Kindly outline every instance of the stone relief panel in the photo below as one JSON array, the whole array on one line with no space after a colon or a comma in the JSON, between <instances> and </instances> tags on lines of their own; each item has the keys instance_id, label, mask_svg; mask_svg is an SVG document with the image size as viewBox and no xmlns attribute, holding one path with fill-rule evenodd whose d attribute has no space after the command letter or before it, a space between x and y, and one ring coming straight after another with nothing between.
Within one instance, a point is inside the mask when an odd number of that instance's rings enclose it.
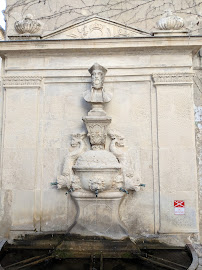
<instances>
[{"instance_id":1,"label":"stone relief panel","mask_svg":"<svg viewBox=\"0 0 202 270\"><path fill-rule=\"evenodd\" d=\"M111 142L109 148L111 152L115 155L121 164L122 166L123 178L126 190L130 190L139 191L140 189L140 177L136 171L134 169L132 163L132 159L125 147L125 139L123 135L119 132L115 130L109 130L108 133L111 139Z\"/></svg>"},{"instance_id":2,"label":"stone relief panel","mask_svg":"<svg viewBox=\"0 0 202 270\"><path fill-rule=\"evenodd\" d=\"M109 38L124 37L145 36L150 36L150 34L118 23L112 21L97 17L95 17L85 21L61 30L57 31L56 32L49 35L43 37L43 39L79 39L100 38Z\"/></svg>"},{"instance_id":3,"label":"stone relief panel","mask_svg":"<svg viewBox=\"0 0 202 270\"><path fill-rule=\"evenodd\" d=\"M140 178L132 167L132 162L125 148L124 137L114 130L109 131L108 134L111 140L109 150L105 149L107 134L107 128L111 121L111 117L107 116L104 110L104 104L108 103L111 99L104 98L106 94L104 90L104 79L107 72L106 68L96 63L88 70L91 75L91 85L89 93L85 91L83 97L86 102L90 103L92 107L87 116L82 117L88 131L87 137L90 137L90 142L92 149L87 151L84 140L85 134L80 134L72 135L72 141L71 145L76 148L72 152L68 152L64 163L62 175L57 177L57 181L52 183L52 185L56 185L58 189L63 188L67 188L71 192L75 191L72 186L72 180L75 179L74 175L79 178L81 182L81 186L84 190L93 191L97 196L100 191L112 189L110 188L128 193L127 190L140 191ZM121 178L122 175L122 179L117 181L117 177Z\"/></svg>"},{"instance_id":4,"label":"stone relief panel","mask_svg":"<svg viewBox=\"0 0 202 270\"><path fill-rule=\"evenodd\" d=\"M73 181L73 186L75 190L81 188L78 180L74 175L72 169L72 167L75 163L77 159L87 148L84 138L86 137L86 134L81 134L77 133L79 134L73 134L72 136L71 147L72 147L71 151L67 152L67 153L63 167L62 175L58 176L57 179L57 188L60 189L65 187L70 188L72 184L71 182Z\"/></svg>"}]
</instances>

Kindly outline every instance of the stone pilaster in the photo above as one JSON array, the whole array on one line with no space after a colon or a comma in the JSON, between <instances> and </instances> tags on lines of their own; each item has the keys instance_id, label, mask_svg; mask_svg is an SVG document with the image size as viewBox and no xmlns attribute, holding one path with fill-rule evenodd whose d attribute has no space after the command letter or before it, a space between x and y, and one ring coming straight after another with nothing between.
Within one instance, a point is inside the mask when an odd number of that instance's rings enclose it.
<instances>
[{"instance_id":1,"label":"stone pilaster","mask_svg":"<svg viewBox=\"0 0 202 270\"><path fill-rule=\"evenodd\" d=\"M170 73L166 74L162 74L153 74L153 80L157 93L157 122L158 138L159 160L159 181L160 203L160 233L187 233L194 232L198 233L198 201L197 188L196 165L195 140L194 113L193 90L193 73ZM175 215L174 210L174 200L183 200L185 203L185 215Z\"/></svg>"}]
</instances>

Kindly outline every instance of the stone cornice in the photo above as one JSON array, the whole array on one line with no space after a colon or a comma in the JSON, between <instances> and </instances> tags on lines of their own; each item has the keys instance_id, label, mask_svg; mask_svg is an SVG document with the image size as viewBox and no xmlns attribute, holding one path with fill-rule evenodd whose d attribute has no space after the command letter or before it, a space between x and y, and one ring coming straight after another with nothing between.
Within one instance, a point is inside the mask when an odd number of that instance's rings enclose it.
<instances>
[{"instance_id":1,"label":"stone cornice","mask_svg":"<svg viewBox=\"0 0 202 270\"><path fill-rule=\"evenodd\" d=\"M34 40L12 41L2 41L0 49L0 56L4 56L9 52L13 53L18 52L27 52L31 51L33 53L34 51L47 52L53 51L62 52L71 50L78 51L93 49L104 49L108 50L110 49L114 50L129 49L150 49L155 48L160 50L166 48L172 50L178 50L187 49L195 53L201 48L202 40L202 36L194 36L190 37L186 36L181 36L179 37L146 37L124 38L113 38L91 39L86 39L78 40L74 39L70 40Z\"/></svg>"},{"instance_id":2,"label":"stone cornice","mask_svg":"<svg viewBox=\"0 0 202 270\"><path fill-rule=\"evenodd\" d=\"M3 79L3 86L6 87L28 87L26 86L33 87L39 87L41 85L42 77L34 76L4 76Z\"/></svg>"},{"instance_id":3,"label":"stone cornice","mask_svg":"<svg viewBox=\"0 0 202 270\"><path fill-rule=\"evenodd\" d=\"M193 73L177 73L173 74L169 73L167 74L153 74L152 77L155 85L159 85L174 84L191 84L193 83L193 79L194 75Z\"/></svg>"}]
</instances>

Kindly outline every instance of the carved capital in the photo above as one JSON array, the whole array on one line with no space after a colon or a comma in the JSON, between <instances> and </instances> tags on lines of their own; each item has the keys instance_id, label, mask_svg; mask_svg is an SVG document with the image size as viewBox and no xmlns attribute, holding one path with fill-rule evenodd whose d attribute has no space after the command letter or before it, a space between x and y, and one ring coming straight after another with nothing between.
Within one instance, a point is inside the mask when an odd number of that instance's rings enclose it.
<instances>
[{"instance_id":1,"label":"carved capital","mask_svg":"<svg viewBox=\"0 0 202 270\"><path fill-rule=\"evenodd\" d=\"M3 86L6 87L24 87L28 86L35 87L39 87L41 85L42 77L32 76L6 76L4 77L3 78Z\"/></svg>"},{"instance_id":2,"label":"carved capital","mask_svg":"<svg viewBox=\"0 0 202 270\"><path fill-rule=\"evenodd\" d=\"M154 83L154 84L158 85L175 84L191 84L193 83L193 79L194 75L193 73L181 73L173 74L169 73L171 74L153 74L152 76Z\"/></svg>"}]
</instances>

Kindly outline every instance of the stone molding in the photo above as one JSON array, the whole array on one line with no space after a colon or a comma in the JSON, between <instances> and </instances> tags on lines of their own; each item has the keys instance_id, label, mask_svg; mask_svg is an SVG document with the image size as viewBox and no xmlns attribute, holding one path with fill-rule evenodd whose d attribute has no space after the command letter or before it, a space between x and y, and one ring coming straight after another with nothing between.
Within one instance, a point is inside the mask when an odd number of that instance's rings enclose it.
<instances>
[{"instance_id":1,"label":"stone molding","mask_svg":"<svg viewBox=\"0 0 202 270\"><path fill-rule=\"evenodd\" d=\"M6 87L14 87L18 86L20 87L25 86L23 87L30 86L28 87L32 86L37 87L41 85L42 77L34 76L7 76L3 77L3 86Z\"/></svg>"},{"instance_id":2,"label":"stone molding","mask_svg":"<svg viewBox=\"0 0 202 270\"><path fill-rule=\"evenodd\" d=\"M177 74L154 74L152 75L153 81L155 85L173 84L193 84L194 73L179 73Z\"/></svg>"},{"instance_id":3,"label":"stone molding","mask_svg":"<svg viewBox=\"0 0 202 270\"><path fill-rule=\"evenodd\" d=\"M140 49L142 52L142 48L148 51L156 49L160 52L162 49L166 49L171 48L172 52L181 51L186 50L186 53L190 52L195 52L201 48L202 38L201 36L190 36L192 37L182 36L177 38L175 37L158 37L154 38L150 36L144 38L140 37L128 38L120 38L117 43L117 39L105 39L79 40L75 40L71 42L68 40L63 40L61 43L61 40L34 40L31 42L24 42L20 41L12 42L13 41L2 42L1 47L1 56L4 56L10 52L14 53L18 52L22 53L35 53L44 52L49 55L50 54L66 52L73 49L75 53L76 52L86 52L93 48L94 51L102 49L107 49L110 53L110 50L121 50L128 51L129 49L135 52L135 49Z\"/></svg>"},{"instance_id":4,"label":"stone molding","mask_svg":"<svg viewBox=\"0 0 202 270\"><path fill-rule=\"evenodd\" d=\"M39 35L31 35L26 34L19 36L20 35L16 35L8 36L9 40L19 41L20 40L40 40L41 38L41 36Z\"/></svg>"}]
</instances>

